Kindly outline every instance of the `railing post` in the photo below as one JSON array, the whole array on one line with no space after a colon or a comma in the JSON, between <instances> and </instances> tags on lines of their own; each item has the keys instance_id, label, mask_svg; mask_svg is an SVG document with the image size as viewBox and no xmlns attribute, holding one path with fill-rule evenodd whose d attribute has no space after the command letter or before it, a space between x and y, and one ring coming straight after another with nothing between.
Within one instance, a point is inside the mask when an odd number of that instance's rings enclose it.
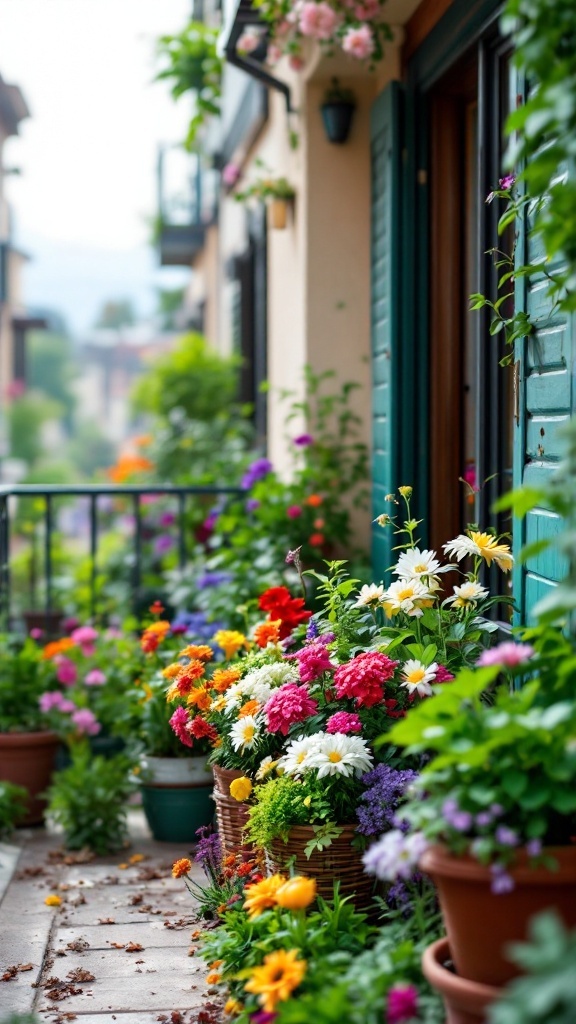
<instances>
[{"instance_id":1,"label":"railing post","mask_svg":"<svg viewBox=\"0 0 576 1024\"><path fill-rule=\"evenodd\" d=\"M47 616L49 616L52 604L52 547L51 549L53 518L52 495L46 492L45 497L45 568L46 586L45 609Z\"/></svg>"},{"instance_id":2,"label":"railing post","mask_svg":"<svg viewBox=\"0 0 576 1024\"><path fill-rule=\"evenodd\" d=\"M90 610L92 622L96 614L96 590L97 568L98 524L97 519L97 495L93 494L90 497Z\"/></svg>"},{"instance_id":3,"label":"railing post","mask_svg":"<svg viewBox=\"0 0 576 1024\"><path fill-rule=\"evenodd\" d=\"M180 492L178 495L178 528L179 532L178 539L179 563L179 567L182 571L186 565L187 555L185 533L185 494Z\"/></svg>"},{"instance_id":4,"label":"railing post","mask_svg":"<svg viewBox=\"0 0 576 1024\"><path fill-rule=\"evenodd\" d=\"M133 581L133 592L132 596L133 610L134 614L137 615L139 594L141 581L142 536L142 527L140 497L140 492L133 495L133 505L135 521L134 546L134 565L132 577Z\"/></svg>"},{"instance_id":5,"label":"railing post","mask_svg":"<svg viewBox=\"0 0 576 1024\"><path fill-rule=\"evenodd\" d=\"M0 619L3 629L8 631L10 623L10 568L9 561L10 539L9 506L9 495L0 496Z\"/></svg>"}]
</instances>

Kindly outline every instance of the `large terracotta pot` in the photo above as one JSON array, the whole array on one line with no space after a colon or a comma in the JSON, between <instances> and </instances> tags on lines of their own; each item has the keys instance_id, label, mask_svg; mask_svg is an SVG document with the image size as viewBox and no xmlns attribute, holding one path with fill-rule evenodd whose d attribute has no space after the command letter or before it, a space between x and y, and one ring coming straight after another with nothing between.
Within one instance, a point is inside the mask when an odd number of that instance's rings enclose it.
<instances>
[{"instance_id":1,"label":"large terracotta pot","mask_svg":"<svg viewBox=\"0 0 576 1024\"><path fill-rule=\"evenodd\" d=\"M442 937L425 950L422 961L423 972L430 985L442 995L446 1011L446 1024L485 1024L489 1006L501 996L503 990L466 979L455 973L446 966L452 958L448 939Z\"/></svg>"},{"instance_id":2,"label":"large terracotta pot","mask_svg":"<svg viewBox=\"0 0 576 1024\"><path fill-rule=\"evenodd\" d=\"M285 870L288 864L293 865L295 873L307 875L316 879L318 894L328 901L334 896L334 882L339 881L339 891L342 896L350 896L357 907L366 907L371 903L374 884L373 879L365 873L362 861L362 852L352 846L352 842L358 835L355 824L341 826L343 832L324 849L313 851L309 859L305 853L305 847L315 834L313 826L297 826L291 829L286 843L279 839L273 841L268 853L270 871Z\"/></svg>"},{"instance_id":3,"label":"large terracotta pot","mask_svg":"<svg viewBox=\"0 0 576 1024\"><path fill-rule=\"evenodd\" d=\"M447 934L458 975L485 985L501 986L522 972L506 958L506 947L510 943L528 939L528 924L533 915L553 907L568 929L576 928L576 847L550 847L543 852L554 858L558 865L558 870L530 867L526 857L519 856L516 865L509 870L515 884L513 891L495 895L491 890L492 872L471 857L455 857L439 844L426 850L420 861L421 870L431 877L437 888Z\"/></svg>"},{"instance_id":4,"label":"large terracotta pot","mask_svg":"<svg viewBox=\"0 0 576 1024\"><path fill-rule=\"evenodd\" d=\"M28 825L43 823L46 800L40 797L50 784L55 762L55 757L59 741L58 736L49 730L29 733L0 733L0 778L24 787L28 790L27 813L21 824Z\"/></svg>"},{"instance_id":5,"label":"large terracotta pot","mask_svg":"<svg viewBox=\"0 0 576 1024\"><path fill-rule=\"evenodd\" d=\"M214 792L218 830L224 855L237 855L249 860L254 852L254 847L245 841L243 831L248 819L248 809L247 805L234 799L230 794L230 785L233 780L244 777L244 773L238 770L231 770L215 765L213 769L215 785Z\"/></svg>"}]
</instances>

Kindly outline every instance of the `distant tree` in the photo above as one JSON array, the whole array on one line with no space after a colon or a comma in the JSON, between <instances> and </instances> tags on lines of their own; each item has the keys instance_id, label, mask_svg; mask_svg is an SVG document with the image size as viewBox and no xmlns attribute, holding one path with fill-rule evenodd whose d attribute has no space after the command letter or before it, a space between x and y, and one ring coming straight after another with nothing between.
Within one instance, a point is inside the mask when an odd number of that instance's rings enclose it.
<instances>
[{"instance_id":1,"label":"distant tree","mask_svg":"<svg viewBox=\"0 0 576 1024\"><path fill-rule=\"evenodd\" d=\"M102 307L95 323L95 328L119 328L125 326L129 326L135 323L136 317L132 302L128 299L113 299L105 302Z\"/></svg>"},{"instance_id":2,"label":"distant tree","mask_svg":"<svg viewBox=\"0 0 576 1024\"><path fill-rule=\"evenodd\" d=\"M76 374L72 344L70 339L60 334L46 331L31 332L27 340L27 373L28 383L31 388L42 392L59 403L63 410L66 425L70 427L76 400L72 390L72 382Z\"/></svg>"},{"instance_id":3,"label":"distant tree","mask_svg":"<svg viewBox=\"0 0 576 1024\"><path fill-rule=\"evenodd\" d=\"M9 446L9 453L11 457L24 460L32 467L44 454L42 434L43 424L50 419L57 418L62 412L61 406L41 393L30 391L11 402L7 411Z\"/></svg>"}]
</instances>

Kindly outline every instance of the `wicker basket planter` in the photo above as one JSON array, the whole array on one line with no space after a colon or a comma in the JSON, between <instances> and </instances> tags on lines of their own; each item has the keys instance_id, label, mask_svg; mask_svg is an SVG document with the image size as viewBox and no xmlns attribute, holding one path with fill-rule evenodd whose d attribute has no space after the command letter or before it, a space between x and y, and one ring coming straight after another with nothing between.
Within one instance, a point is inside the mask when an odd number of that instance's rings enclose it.
<instances>
[{"instance_id":1,"label":"wicker basket planter","mask_svg":"<svg viewBox=\"0 0 576 1024\"><path fill-rule=\"evenodd\" d=\"M230 783L234 780L245 776L240 770L225 769L216 765L213 768L215 785L213 795L216 806L216 815L219 835L224 855L235 854L248 859L253 855L254 847L244 841L243 831L248 819L248 807L243 803L236 801L230 794Z\"/></svg>"},{"instance_id":2,"label":"wicker basket planter","mask_svg":"<svg viewBox=\"0 0 576 1024\"><path fill-rule=\"evenodd\" d=\"M291 829L286 843L279 839L272 842L268 855L269 867L271 871L285 870L288 862L293 865L294 872L316 878L318 895L328 900L333 899L334 883L340 881L340 895L353 897L353 901L358 908L366 907L372 902L373 879L364 872L361 851L352 845L352 841L357 835L355 824L343 825L341 834L325 850L315 850L308 859L304 851L307 844L315 835L313 826L297 826Z\"/></svg>"}]
</instances>

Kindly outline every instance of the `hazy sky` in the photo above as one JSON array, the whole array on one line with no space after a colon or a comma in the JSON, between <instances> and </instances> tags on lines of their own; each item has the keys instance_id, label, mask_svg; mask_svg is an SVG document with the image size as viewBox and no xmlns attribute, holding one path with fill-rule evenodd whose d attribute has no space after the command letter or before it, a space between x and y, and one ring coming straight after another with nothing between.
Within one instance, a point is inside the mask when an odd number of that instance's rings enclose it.
<instances>
[{"instance_id":1,"label":"hazy sky","mask_svg":"<svg viewBox=\"0 0 576 1024\"><path fill-rule=\"evenodd\" d=\"M7 179L7 194L15 210L18 242L33 258L25 274L25 299L29 305L48 305L59 309L78 332L91 326L102 302L108 298L130 297L144 314L152 309L154 284L174 285L174 272L158 270L155 254L146 245L150 232L148 221L156 212L156 157L158 143L176 141L184 136L189 103L185 96L175 105L165 83L154 83L156 36L183 28L192 6L192 0L0 0L0 73L5 81L21 86L32 116L21 124L20 135L5 146L5 165L21 167L23 176Z\"/></svg>"}]
</instances>

